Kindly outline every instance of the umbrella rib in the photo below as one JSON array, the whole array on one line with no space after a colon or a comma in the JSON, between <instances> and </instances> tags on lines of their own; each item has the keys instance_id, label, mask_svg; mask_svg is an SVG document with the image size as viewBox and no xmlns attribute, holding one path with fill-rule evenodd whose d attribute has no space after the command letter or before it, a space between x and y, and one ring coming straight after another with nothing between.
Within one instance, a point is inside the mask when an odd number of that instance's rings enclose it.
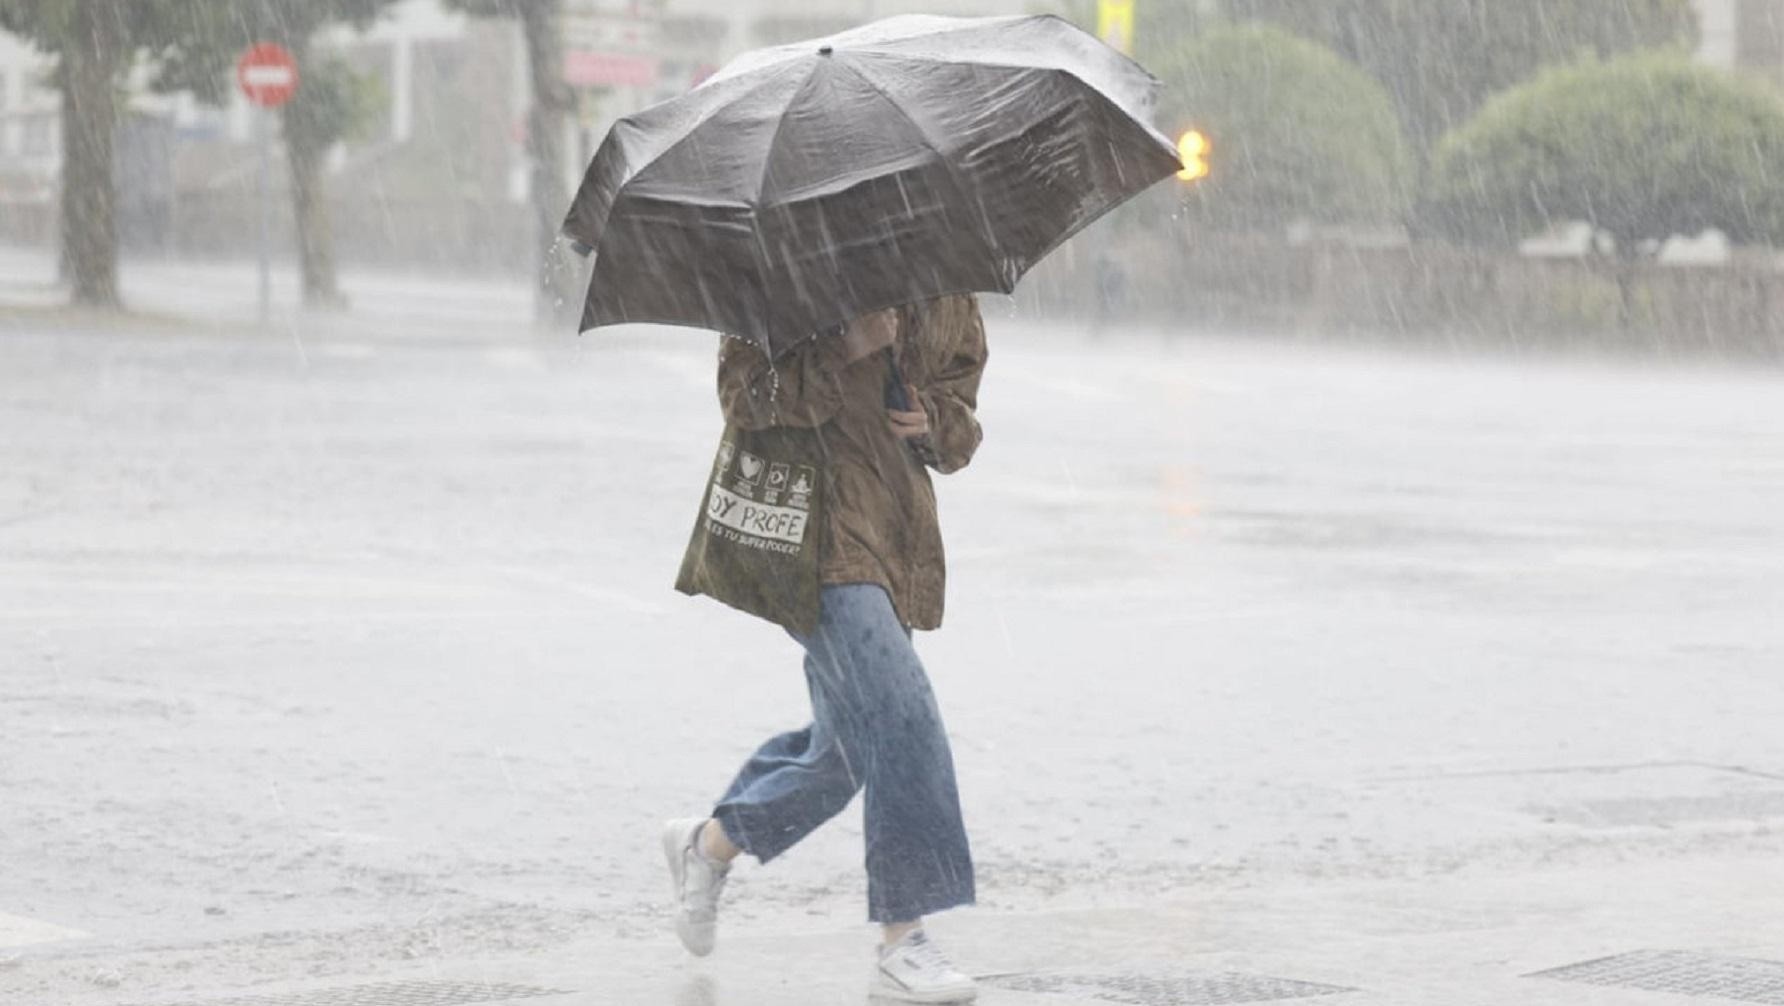
<instances>
[{"instance_id":1,"label":"umbrella rib","mask_svg":"<svg viewBox=\"0 0 1784 1006\"><path fill-rule=\"evenodd\" d=\"M801 93L810 85L822 63L814 62L807 67L805 76L793 89L776 119L774 127L764 148L762 170L756 182L752 196L747 199L751 220L750 230L757 253L755 263L759 287L767 289L770 267L760 219L760 211L766 189L767 177L772 164L776 145L789 115Z\"/></svg>"},{"instance_id":2,"label":"umbrella rib","mask_svg":"<svg viewBox=\"0 0 1784 1006\"><path fill-rule=\"evenodd\" d=\"M1006 32L1014 25L1021 23L1037 24L1050 23L1071 32L1081 31L1067 19L1055 14L1030 14L956 19L966 23L938 27L932 32L874 40L849 47L848 51L948 63L954 60L910 52L906 47L939 36L966 34L974 35ZM1067 67L1042 65L1030 62L991 57L984 53L975 53L972 61L986 65L1023 69L1057 70L1079 76ZM1110 48L1109 53L1118 58L1118 62L1156 83L1157 77L1131 56ZM1097 85L1084 81L1089 87Z\"/></svg>"},{"instance_id":3,"label":"umbrella rib","mask_svg":"<svg viewBox=\"0 0 1784 1006\"><path fill-rule=\"evenodd\" d=\"M1112 98L1091 86L1091 101L1101 103L1100 114L1108 115L1111 108L1117 121L1124 120L1139 127L1147 136L1165 145L1157 151L1173 165L1179 164L1174 147L1156 133L1147 123L1132 118ZM1105 214L1131 197L1131 193L1115 198L1112 202L1106 198L1099 201L1097 211L1075 225L1064 229L1034 257L1033 261L1037 263ZM1169 176L1176 168L1167 166L1161 160L1158 172L1151 181L1157 181Z\"/></svg>"},{"instance_id":4,"label":"umbrella rib","mask_svg":"<svg viewBox=\"0 0 1784 1006\"><path fill-rule=\"evenodd\" d=\"M624 188L645 171L674 152L693 137L714 118L731 107L733 103L750 97L757 91L776 81L780 73L795 64L788 63L773 67L774 72L766 74L764 78L740 92L725 103L720 104L703 114L672 142L658 151L633 171L616 187L613 202L617 204ZM781 122L776 122L776 134Z\"/></svg>"},{"instance_id":5,"label":"umbrella rib","mask_svg":"<svg viewBox=\"0 0 1784 1006\"><path fill-rule=\"evenodd\" d=\"M902 117L913 127L925 146L937 159L964 196L971 198L981 211L977 214L979 225L973 230L988 256L997 259L996 245L986 225L983 213L983 203L978 197L978 186L968 184L951 160L947 157L922 124L907 112L880 83L863 71L853 60L846 64L853 73L877 93Z\"/></svg>"},{"instance_id":6,"label":"umbrella rib","mask_svg":"<svg viewBox=\"0 0 1784 1006\"><path fill-rule=\"evenodd\" d=\"M1054 14L954 19L962 23L940 27L932 32L879 39L848 46L850 54L890 57L914 61L954 63L960 59L911 50L932 38L955 36L982 37L1009 32L1013 27L1047 26L1073 36L1082 32L1067 20ZM1087 66L1074 67L1065 63L1038 63L1005 53L974 52L968 62L1009 69L1055 71L1070 75L1086 87L1103 92L1136 119L1146 121L1139 109L1130 109L1121 95L1106 88L1103 84L1122 84L1116 79L1132 73L1134 79L1125 83L1132 88L1131 95L1144 103L1155 99L1161 84L1157 77L1128 55L1109 49L1101 55L1114 58L1106 68L1109 76L1099 73L1087 77L1083 71Z\"/></svg>"},{"instance_id":7,"label":"umbrella rib","mask_svg":"<svg viewBox=\"0 0 1784 1006\"><path fill-rule=\"evenodd\" d=\"M805 77L794 89L778 116L765 148L762 169L755 186L754 198L750 202L752 210L758 208L766 191L767 177L773 161L774 150L787 119L799 96L815 77L821 63L814 62L807 68Z\"/></svg>"}]
</instances>

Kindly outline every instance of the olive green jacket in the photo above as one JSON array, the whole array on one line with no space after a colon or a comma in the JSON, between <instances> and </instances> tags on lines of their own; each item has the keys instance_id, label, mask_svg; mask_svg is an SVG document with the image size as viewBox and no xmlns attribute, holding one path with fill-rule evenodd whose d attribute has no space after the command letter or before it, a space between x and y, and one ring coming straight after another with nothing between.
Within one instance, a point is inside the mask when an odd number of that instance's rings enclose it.
<instances>
[{"instance_id":1,"label":"olive green jacket","mask_svg":"<svg viewBox=\"0 0 1784 1006\"><path fill-rule=\"evenodd\" d=\"M729 339L721 345L717 389L725 420L743 430L780 426L815 429L829 455L826 504L820 531L820 579L823 584L876 583L886 588L903 623L916 629L935 629L942 622L945 581L945 560L929 467L945 475L967 466L982 440L976 413L978 387L987 356L984 326L975 298L959 294L900 309L896 351L900 368L929 419L930 435L906 445L891 431L883 399L888 364L880 353L846 364L842 339L830 335L808 340L771 363L755 344Z\"/></svg>"}]
</instances>

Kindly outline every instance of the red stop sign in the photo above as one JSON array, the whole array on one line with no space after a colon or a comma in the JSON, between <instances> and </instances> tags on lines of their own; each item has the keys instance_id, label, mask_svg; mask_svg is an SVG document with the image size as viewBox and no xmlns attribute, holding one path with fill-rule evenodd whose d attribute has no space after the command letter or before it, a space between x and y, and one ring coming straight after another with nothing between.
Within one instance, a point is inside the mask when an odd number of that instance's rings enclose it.
<instances>
[{"instance_id":1,"label":"red stop sign","mask_svg":"<svg viewBox=\"0 0 1784 1006\"><path fill-rule=\"evenodd\" d=\"M239 88L251 102L264 107L277 107L287 102L297 90L299 79L297 64L287 49L275 43L257 43L242 54L236 64L236 77Z\"/></svg>"}]
</instances>

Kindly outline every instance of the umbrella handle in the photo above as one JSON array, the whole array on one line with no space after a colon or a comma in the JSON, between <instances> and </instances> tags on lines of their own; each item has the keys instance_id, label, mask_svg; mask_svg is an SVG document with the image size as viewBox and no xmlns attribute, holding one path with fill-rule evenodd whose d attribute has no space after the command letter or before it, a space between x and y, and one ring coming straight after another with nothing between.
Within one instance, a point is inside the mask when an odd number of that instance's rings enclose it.
<instances>
[{"instance_id":1,"label":"umbrella handle","mask_svg":"<svg viewBox=\"0 0 1784 1006\"><path fill-rule=\"evenodd\" d=\"M899 411L912 411L911 404L907 395L905 381L892 347L888 346L883 351L889 368L884 391L884 403L887 408Z\"/></svg>"}]
</instances>

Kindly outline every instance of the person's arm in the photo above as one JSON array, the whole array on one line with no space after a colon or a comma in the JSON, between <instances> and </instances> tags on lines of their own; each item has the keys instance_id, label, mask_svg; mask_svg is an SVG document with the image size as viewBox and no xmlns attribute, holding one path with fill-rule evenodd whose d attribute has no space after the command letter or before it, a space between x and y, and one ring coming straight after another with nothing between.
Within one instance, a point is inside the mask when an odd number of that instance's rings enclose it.
<instances>
[{"instance_id":1,"label":"person's arm","mask_svg":"<svg viewBox=\"0 0 1784 1006\"><path fill-rule=\"evenodd\" d=\"M981 314L975 297L966 294L939 299L921 312L922 324L950 326L956 333L955 350L936 374L932 375L925 387L915 389L915 399L926 415L928 432L910 441L923 461L942 475L958 471L969 464L983 436L976 414L977 393L988 353Z\"/></svg>"},{"instance_id":2,"label":"person's arm","mask_svg":"<svg viewBox=\"0 0 1784 1006\"><path fill-rule=\"evenodd\" d=\"M853 321L841 335L820 333L771 361L759 345L730 337L721 342L718 373L718 395L725 420L741 429L754 431L776 426L811 428L827 423L842 409L843 395L839 376L846 367L891 343L896 334L896 318L891 312L878 312Z\"/></svg>"}]
</instances>

